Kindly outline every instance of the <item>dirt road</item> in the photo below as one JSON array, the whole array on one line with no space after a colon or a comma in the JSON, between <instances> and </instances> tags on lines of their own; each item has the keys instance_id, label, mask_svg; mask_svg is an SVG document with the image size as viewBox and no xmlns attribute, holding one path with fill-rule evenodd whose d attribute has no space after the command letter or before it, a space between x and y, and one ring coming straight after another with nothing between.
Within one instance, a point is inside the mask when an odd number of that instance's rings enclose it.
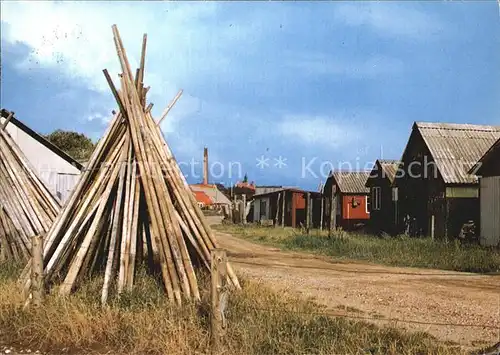
<instances>
[{"instance_id":1,"label":"dirt road","mask_svg":"<svg viewBox=\"0 0 500 355\"><path fill-rule=\"evenodd\" d=\"M255 280L260 280L279 291L296 293L313 298L316 302L327 306L329 310L348 315L379 318L386 320L373 322L388 324L387 319L410 320L427 323L476 324L500 328L500 276L484 276L473 274L424 269L391 267L355 262L334 262L323 257L302 253L286 252L273 248L260 245L219 232L217 236L220 246L228 250L228 255L238 273ZM490 344L500 341L500 330L480 327L445 326L392 322L396 327L404 327L413 331L425 331L440 339L455 342L466 346L477 345L485 343Z\"/></svg>"}]
</instances>

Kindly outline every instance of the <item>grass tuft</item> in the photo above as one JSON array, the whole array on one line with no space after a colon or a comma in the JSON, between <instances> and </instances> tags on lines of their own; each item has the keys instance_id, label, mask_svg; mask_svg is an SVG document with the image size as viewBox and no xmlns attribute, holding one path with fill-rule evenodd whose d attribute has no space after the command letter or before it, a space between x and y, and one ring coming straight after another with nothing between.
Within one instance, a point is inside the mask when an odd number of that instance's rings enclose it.
<instances>
[{"instance_id":1,"label":"grass tuft","mask_svg":"<svg viewBox=\"0 0 500 355\"><path fill-rule=\"evenodd\" d=\"M238 226L225 225L216 227L217 229L254 241L293 250L302 250L330 256L340 259L361 260L394 266L430 268L466 272L489 273L500 272L500 253L498 249L484 247L477 245L462 244L459 240L448 241L436 240L429 238L414 238L402 236L388 238L346 233L342 233L342 238L329 238L326 232L312 231L310 235L304 235L301 231L288 228L270 228L254 226Z\"/></svg>"},{"instance_id":2,"label":"grass tuft","mask_svg":"<svg viewBox=\"0 0 500 355\"><path fill-rule=\"evenodd\" d=\"M4 272L0 279L0 341L5 345L20 344L31 349L48 350L52 352L62 349L74 354L83 353L158 354L210 354L209 337L209 305L208 284L205 275L199 275L203 285L201 303L189 303L179 307L169 304L154 278L139 270L135 291L114 299L103 309L98 302L103 278L97 277L85 283L76 294L65 298L48 295L42 307L23 310L23 301L15 281L19 270L14 266L0 265L0 270L11 270L11 274ZM242 280L243 291L230 294L227 312L228 325L220 354L420 354L461 354L461 349L441 343L429 335L421 333L411 333L387 327L378 327L372 324L319 315L321 308L312 302L302 300L292 295L273 293L261 284Z\"/></svg>"}]
</instances>

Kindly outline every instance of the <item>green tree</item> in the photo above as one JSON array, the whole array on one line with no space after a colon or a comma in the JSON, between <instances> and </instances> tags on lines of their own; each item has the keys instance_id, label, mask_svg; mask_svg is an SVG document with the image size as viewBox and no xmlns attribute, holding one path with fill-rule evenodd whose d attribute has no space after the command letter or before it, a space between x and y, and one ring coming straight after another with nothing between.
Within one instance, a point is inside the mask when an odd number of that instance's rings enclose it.
<instances>
[{"instance_id":1,"label":"green tree","mask_svg":"<svg viewBox=\"0 0 500 355\"><path fill-rule=\"evenodd\" d=\"M46 139L52 143L72 157L78 161L83 161L88 160L93 151L94 147L94 143L88 137L83 134L71 131L64 131L59 129L45 136Z\"/></svg>"}]
</instances>

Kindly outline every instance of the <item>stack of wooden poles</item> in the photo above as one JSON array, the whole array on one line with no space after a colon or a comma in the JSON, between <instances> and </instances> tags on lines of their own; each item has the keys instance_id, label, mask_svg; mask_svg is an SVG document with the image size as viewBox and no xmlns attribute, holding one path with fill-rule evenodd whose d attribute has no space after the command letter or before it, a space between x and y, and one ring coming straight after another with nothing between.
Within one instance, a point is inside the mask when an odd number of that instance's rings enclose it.
<instances>
[{"instance_id":1,"label":"stack of wooden poles","mask_svg":"<svg viewBox=\"0 0 500 355\"><path fill-rule=\"evenodd\" d=\"M112 289L119 293L133 289L134 275L139 264L144 263L150 270L160 276L168 298L181 305L182 299L199 300L200 296L195 267L210 269L211 250L217 247L213 232L208 225L174 157L150 111L151 104L146 107L146 89L143 84L146 44L146 34L143 40L140 67L133 76L118 30L114 24L113 31L115 44L122 71L120 75L121 90L117 90L106 69L104 73L120 109L97 146L75 190L49 231L44 242L43 260L46 284L59 285L59 293L64 296L77 288L79 282L93 273L100 271L104 273L101 302L106 303ZM30 281L30 264L21 276L25 292L29 293ZM229 264L227 279L235 288L240 288L237 277Z\"/></svg>"},{"instance_id":2,"label":"stack of wooden poles","mask_svg":"<svg viewBox=\"0 0 500 355\"><path fill-rule=\"evenodd\" d=\"M13 114L12 112L0 126L0 259L18 262L25 262L31 257L31 236L43 234L47 232L61 209L60 201L53 195L38 176L29 161L5 129Z\"/></svg>"}]
</instances>

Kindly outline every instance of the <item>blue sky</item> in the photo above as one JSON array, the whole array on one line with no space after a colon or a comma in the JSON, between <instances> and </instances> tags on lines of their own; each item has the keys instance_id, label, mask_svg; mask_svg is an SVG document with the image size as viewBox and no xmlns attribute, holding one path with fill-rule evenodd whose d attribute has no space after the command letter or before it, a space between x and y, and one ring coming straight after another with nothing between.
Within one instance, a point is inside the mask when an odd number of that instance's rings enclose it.
<instances>
[{"instance_id":1,"label":"blue sky","mask_svg":"<svg viewBox=\"0 0 500 355\"><path fill-rule=\"evenodd\" d=\"M407 141L413 121L435 121L500 125L500 14L496 1L442 2L184 2L13 2L1 2L2 57L1 105L17 113L17 117L43 134L58 128L83 132L96 140L103 133L115 104L101 71L107 67L115 78L119 70L110 25L117 24L130 57L137 63L143 33L149 34L145 85L151 85L149 100L154 103L153 114L157 118L180 88L184 93L161 127L190 182L200 181L203 147L208 146L214 182L233 183L245 173L259 184L283 184L315 189L331 168L368 167L377 158L398 159ZM269 166L257 167L257 159L262 157ZM275 166L280 156L285 165Z\"/></svg>"}]
</instances>

